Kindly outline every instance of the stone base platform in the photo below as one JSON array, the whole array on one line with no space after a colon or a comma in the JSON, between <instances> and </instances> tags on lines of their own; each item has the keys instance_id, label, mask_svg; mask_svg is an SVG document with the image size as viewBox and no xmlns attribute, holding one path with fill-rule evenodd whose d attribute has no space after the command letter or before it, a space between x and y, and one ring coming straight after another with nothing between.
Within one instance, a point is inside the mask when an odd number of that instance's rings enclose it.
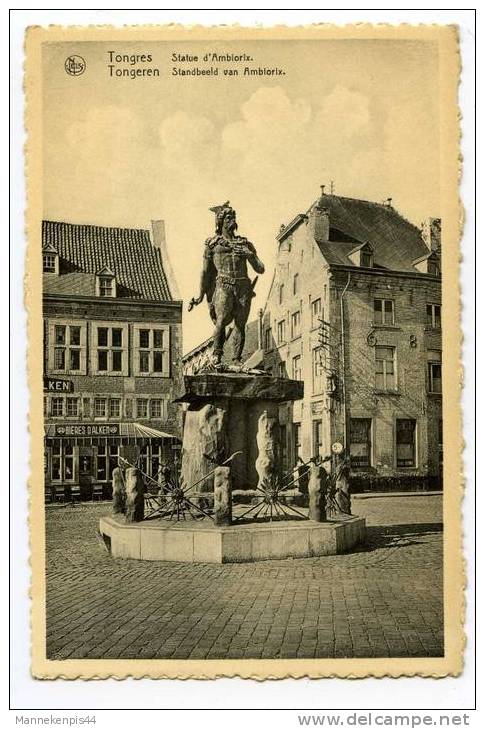
<instances>
[{"instance_id":1,"label":"stone base platform","mask_svg":"<svg viewBox=\"0 0 485 729\"><path fill-rule=\"evenodd\" d=\"M222 527L215 526L211 520L175 522L157 520L126 524L123 517L107 516L101 518L99 526L104 542L113 557L157 561L173 561L193 563L218 563L247 562L295 557L334 555L348 551L365 540L365 519L357 516L343 517L339 520L320 523L313 521L280 521L239 524Z\"/></svg>"}]
</instances>

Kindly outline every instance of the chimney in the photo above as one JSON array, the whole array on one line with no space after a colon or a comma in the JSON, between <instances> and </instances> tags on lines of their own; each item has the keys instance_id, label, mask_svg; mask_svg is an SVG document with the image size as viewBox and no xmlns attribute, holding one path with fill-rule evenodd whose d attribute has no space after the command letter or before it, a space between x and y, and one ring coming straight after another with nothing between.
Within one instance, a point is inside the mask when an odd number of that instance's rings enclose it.
<instances>
[{"instance_id":1,"label":"chimney","mask_svg":"<svg viewBox=\"0 0 485 729\"><path fill-rule=\"evenodd\" d=\"M155 247L160 248L162 264L167 280L169 289L173 300L181 300L180 294L168 255L166 244L165 225L164 220L151 220L152 232L152 241Z\"/></svg>"},{"instance_id":2,"label":"chimney","mask_svg":"<svg viewBox=\"0 0 485 729\"><path fill-rule=\"evenodd\" d=\"M329 217L329 211L326 205L324 187L322 184L322 194L318 201L312 208L309 215L308 225L313 236L318 241L328 241L329 239L330 222Z\"/></svg>"},{"instance_id":3,"label":"chimney","mask_svg":"<svg viewBox=\"0 0 485 729\"><path fill-rule=\"evenodd\" d=\"M421 235L423 240L430 251L435 251L441 247L441 218L428 217L422 224L421 229Z\"/></svg>"}]
</instances>

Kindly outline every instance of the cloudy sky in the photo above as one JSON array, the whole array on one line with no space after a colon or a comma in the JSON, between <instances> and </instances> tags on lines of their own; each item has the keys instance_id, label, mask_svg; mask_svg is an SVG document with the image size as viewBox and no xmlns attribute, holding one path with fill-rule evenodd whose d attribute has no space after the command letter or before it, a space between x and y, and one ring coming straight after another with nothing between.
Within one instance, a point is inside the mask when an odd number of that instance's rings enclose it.
<instances>
[{"instance_id":1,"label":"cloudy sky","mask_svg":"<svg viewBox=\"0 0 485 729\"><path fill-rule=\"evenodd\" d=\"M265 299L275 258L275 234L281 224L304 212L319 195L319 185L334 182L336 194L379 201L392 196L395 208L417 225L428 215L440 215L438 119L438 54L436 44L427 41L363 40L286 41L248 42L48 43L43 56L44 218L54 220L126 227L149 227L150 219L165 219L168 249L182 297L187 300L197 293L203 242L213 231L213 215L207 208L229 199L238 212L240 232L254 242L268 269L260 280L252 316ZM251 54L254 59L250 66L282 67L286 75L275 77L173 77L171 55L175 52L203 56L207 51ZM151 53L153 66L160 68L160 78L109 78L109 50L124 54ZM184 313L184 351L190 349L212 332L205 304L190 314ZM63 67L66 56L75 53L86 58L86 72L77 78L67 75Z\"/></svg>"}]
</instances>

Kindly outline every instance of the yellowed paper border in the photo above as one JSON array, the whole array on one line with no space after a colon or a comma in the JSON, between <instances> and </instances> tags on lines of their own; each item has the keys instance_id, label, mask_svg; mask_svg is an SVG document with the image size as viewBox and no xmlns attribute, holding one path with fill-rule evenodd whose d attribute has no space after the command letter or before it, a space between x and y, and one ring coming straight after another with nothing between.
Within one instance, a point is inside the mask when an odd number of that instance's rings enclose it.
<instances>
[{"instance_id":1,"label":"yellowed paper border","mask_svg":"<svg viewBox=\"0 0 485 729\"><path fill-rule=\"evenodd\" d=\"M460 136L457 98L460 64L457 28L450 26L398 26L359 24L340 27L325 24L308 27L278 27L272 28L152 26L122 27L30 27L26 36L25 88L27 99L26 127L28 134L26 153L28 254L26 263L25 296L28 313L31 457L30 495L32 670L34 677L46 679L67 678L190 678L207 679L236 676L260 680L286 678L417 676L440 677L459 674L462 670L465 639L463 630L465 578L462 551L461 516L462 484L461 434L460 315L459 267L462 213L458 191L460 171ZM443 336L444 506L444 598L445 656L437 658L199 660L47 660L46 655L45 519L43 478L42 321L41 221L42 217L42 96L41 49L44 42L103 40L119 41L192 40L262 40L275 39L431 39L438 42L440 63L441 198L443 213Z\"/></svg>"}]
</instances>

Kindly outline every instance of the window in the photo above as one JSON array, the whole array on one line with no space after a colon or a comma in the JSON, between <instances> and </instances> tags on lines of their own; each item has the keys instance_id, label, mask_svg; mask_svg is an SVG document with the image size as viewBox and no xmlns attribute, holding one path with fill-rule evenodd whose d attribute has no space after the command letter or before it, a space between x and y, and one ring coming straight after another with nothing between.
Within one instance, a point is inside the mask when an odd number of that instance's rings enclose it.
<instances>
[{"instance_id":1,"label":"window","mask_svg":"<svg viewBox=\"0 0 485 729\"><path fill-rule=\"evenodd\" d=\"M374 323L384 325L394 325L394 300L374 299Z\"/></svg>"},{"instance_id":2,"label":"window","mask_svg":"<svg viewBox=\"0 0 485 729\"><path fill-rule=\"evenodd\" d=\"M411 419L397 419L396 424L396 465L400 468L409 467L414 468L416 464L416 421Z\"/></svg>"},{"instance_id":3,"label":"window","mask_svg":"<svg viewBox=\"0 0 485 729\"><path fill-rule=\"evenodd\" d=\"M97 481L107 482L111 480L113 471L118 465L118 445L107 445L103 444L98 446L96 458L96 475Z\"/></svg>"},{"instance_id":4,"label":"window","mask_svg":"<svg viewBox=\"0 0 485 729\"><path fill-rule=\"evenodd\" d=\"M109 403L109 414L110 418L119 418L121 411L121 398L110 398Z\"/></svg>"},{"instance_id":5,"label":"window","mask_svg":"<svg viewBox=\"0 0 485 729\"><path fill-rule=\"evenodd\" d=\"M47 273L48 272L56 272L56 254L52 253L43 253L43 272Z\"/></svg>"},{"instance_id":6,"label":"window","mask_svg":"<svg viewBox=\"0 0 485 729\"><path fill-rule=\"evenodd\" d=\"M49 367L50 371L59 372L80 372L84 364L82 354L84 350L86 334L86 330L85 326L64 324L50 324L49 331L49 340L54 344L49 350Z\"/></svg>"},{"instance_id":7,"label":"window","mask_svg":"<svg viewBox=\"0 0 485 729\"><path fill-rule=\"evenodd\" d=\"M296 466L301 459L301 423L293 423L293 466Z\"/></svg>"},{"instance_id":8,"label":"window","mask_svg":"<svg viewBox=\"0 0 485 729\"><path fill-rule=\"evenodd\" d=\"M319 348L314 348L312 351L312 367L313 389L314 394L318 393L323 392L324 386L324 367L322 358L323 356L322 350Z\"/></svg>"},{"instance_id":9,"label":"window","mask_svg":"<svg viewBox=\"0 0 485 729\"><path fill-rule=\"evenodd\" d=\"M321 299L319 298L311 303L311 324L312 328L317 328L320 324L320 319L323 319L322 312Z\"/></svg>"},{"instance_id":10,"label":"window","mask_svg":"<svg viewBox=\"0 0 485 729\"><path fill-rule=\"evenodd\" d=\"M361 253L361 267L370 268L373 266L373 258L372 253L368 251L362 250Z\"/></svg>"},{"instance_id":11,"label":"window","mask_svg":"<svg viewBox=\"0 0 485 729\"><path fill-rule=\"evenodd\" d=\"M428 391L431 393L442 393L442 375L441 352L440 350L428 350Z\"/></svg>"},{"instance_id":12,"label":"window","mask_svg":"<svg viewBox=\"0 0 485 729\"><path fill-rule=\"evenodd\" d=\"M51 417L60 417L64 415L64 399L61 397L52 397L51 400Z\"/></svg>"},{"instance_id":13,"label":"window","mask_svg":"<svg viewBox=\"0 0 485 729\"><path fill-rule=\"evenodd\" d=\"M376 389L383 391L390 391L396 389L395 367L395 347L375 347L375 383Z\"/></svg>"},{"instance_id":14,"label":"window","mask_svg":"<svg viewBox=\"0 0 485 729\"><path fill-rule=\"evenodd\" d=\"M292 378L295 380L301 380L301 355L297 355L293 357L292 362Z\"/></svg>"},{"instance_id":15,"label":"window","mask_svg":"<svg viewBox=\"0 0 485 729\"><path fill-rule=\"evenodd\" d=\"M312 457L317 458L323 455L322 453L323 439L323 424L321 420L314 420L312 424Z\"/></svg>"},{"instance_id":16,"label":"window","mask_svg":"<svg viewBox=\"0 0 485 729\"><path fill-rule=\"evenodd\" d=\"M168 328L162 328L135 326L135 345L138 351L135 355L135 374L142 375L147 375L168 376L169 372L169 332Z\"/></svg>"},{"instance_id":17,"label":"window","mask_svg":"<svg viewBox=\"0 0 485 729\"><path fill-rule=\"evenodd\" d=\"M66 397L66 416L77 417L79 413L79 402L77 397Z\"/></svg>"},{"instance_id":18,"label":"window","mask_svg":"<svg viewBox=\"0 0 485 729\"><path fill-rule=\"evenodd\" d=\"M156 419L162 419L162 399L150 399L150 417Z\"/></svg>"},{"instance_id":19,"label":"window","mask_svg":"<svg viewBox=\"0 0 485 729\"><path fill-rule=\"evenodd\" d=\"M427 304L427 326L431 328L436 328L441 329L441 306L437 304Z\"/></svg>"},{"instance_id":20,"label":"window","mask_svg":"<svg viewBox=\"0 0 485 729\"><path fill-rule=\"evenodd\" d=\"M279 345L285 342L286 342L286 322L287 321L283 320L277 323L277 344Z\"/></svg>"},{"instance_id":21,"label":"window","mask_svg":"<svg viewBox=\"0 0 485 729\"><path fill-rule=\"evenodd\" d=\"M137 417L138 418L146 419L148 416L148 400L146 399L137 399L136 403L136 407Z\"/></svg>"},{"instance_id":22,"label":"window","mask_svg":"<svg viewBox=\"0 0 485 729\"><path fill-rule=\"evenodd\" d=\"M152 443L141 447L138 461L140 470L144 474L150 478L147 481L147 486L148 490L156 493L158 489L157 483L153 482L158 482L162 467L162 446ZM152 478L154 481L150 481Z\"/></svg>"},{"instance_id":23,"label":"window","mask_svg":"<svg viewBox=\"0 0 485 729\"><path fill-rule=\"evenodd\" d=\"M123 356L124 352L123 345L123 329L119 327L115 327L97 326L97 368L98 372L107 373L122 373L123 369Z\"/></svg>"},{"instance_id":24,"label":"window","mask_svg":"<svg viewBox=\"0 0 485 729\"><path fill-rule=\"evenodd\" d=\"M114 279L111 277L99 276L99 297L114 297Z\"/></svg>"},{"instance_id":25,"label":"window","mask_svg":"<svg viewBox=\"0 0 485 729\"><path fill-rule=\"evenodd\" d=\"M299 286L299 278L298 273L295 273L293 279L293 293L295 296L298 292Z\"/></svg>"},{"instance_id":26,"label":"window","mask_svg":"<svg viewBox=\"0 0 485 729\"><path fill-rule=\"evenodd\" d=\"M287 377L286 366L286 362L282 361L278 363L278 376L281 378L285 378Z\"/></svg>"},{"instance_id":27,"label":"window","mask_svg":"<svg viewBox=\"0 0 485 729\"><path fill-rule=\"evenodd\" d=\"M94 398L94 417L101 417L105 418L107 413L106 412L106 398Z\"/></svg>"},{"instance_id":28,"label":"window","mask_svg":"<svg viewBox=\"0 0 485 729\"><path fill-rule=\"evenodd\" d=\"M264 342L263 342L265 351L266 350L268 350L272 348L272 341L271 328L269 327L265 329L264 334Z\"/></svg>"},{"instance_id":29,"label":"window","mask_svg":"<svg viewBox=\"0 0 485 729\"><path fill-rule=\"evenodd\" d=\"M283 302L284 298L284 284L280 284L279 286L278 293L278 299L280 306Z\"/></svg>"},{"instance_id":30,"label":"window","mask_svg":"<svg viewBox=\"0 0 485 729\"><path fill-rule=\"evenodd\" d=\"M54 441L52 446L51 457L51 480L56 482L63 481L74 481L74 449L72 445L58 441Z\"/></svg>"},{"instance_id":31,"label":"window","mask_svg":"<svg viewBox=\"0 0 485 729\"><path fill-rule=\"evenodd\" d=\"M291 322L291 335L293 339L301 335L301 316L300 311L296 311L292 313Z\"/></svg>"},{"instance_id":32,"label":"window","mask_svg":"<svg viewBox=\"0 0 485 729\"><path fill-rule=\"evenodd\" d=\"M354 468L366 468L371 466L371 419L365 418L350 418L350 452L351 466Z\"/></svg>"}]
</instances>

